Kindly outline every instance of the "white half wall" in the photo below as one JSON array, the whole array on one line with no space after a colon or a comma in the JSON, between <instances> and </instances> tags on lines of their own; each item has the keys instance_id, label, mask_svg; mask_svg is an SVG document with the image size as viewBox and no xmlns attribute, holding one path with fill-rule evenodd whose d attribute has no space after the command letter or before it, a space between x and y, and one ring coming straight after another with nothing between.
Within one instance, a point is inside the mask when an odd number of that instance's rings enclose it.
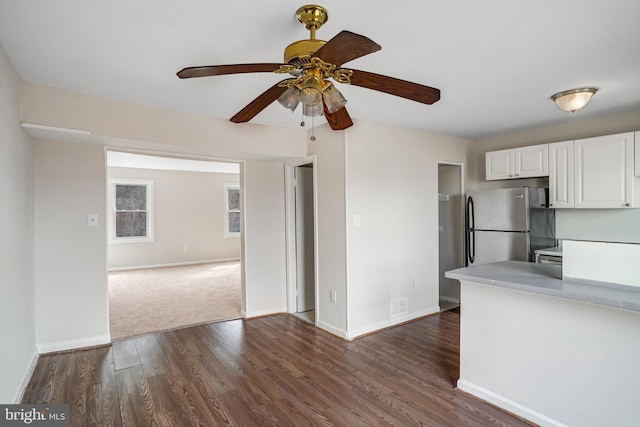
<instances>
[{"instance_id":1,"label":"white half wall","mask_svg":"<svg viewBox=\"0 0 640 427\"><path fill-rule=\"evenodd\" d=\"M640 414L637 389L640 378L640 365L637 361L640 350L640 313L486 285L462 281L462 298L460 348L461 363L458 387L494 404L543 426L574 426L589 427L637 425Z\"/></svg>"},{"instance_id":2,"label":"white half wall","mask_svg":"<svg viewBox=\"0 0 640 427\"><path fill-rule=\"evenodd\" d=\"M35 272L37 341L41 353L106 343L110 342L108 319L105 210L106 170L104 148L100 145L36 140L34 144ZM88 227L88 214L98 214L98 226Z\"/></svg>"},{"instance_id":3,"label":"white half wall","mask_svg":"<svg viewBox=\"0 0 640 427\"><path fill-rule=\"evenodd\" d=\"M240 259L240 236L225 238L224 233L225 198L224 183L239 183L239 174L181 171L109 167L108 172L109 179L129 178L154 180L154 242L110 243L108 249L108 265L110 269L165 265L221 260Z\"/></svg>"},{"instance_id":4,"label":"white half wall","mask_svg":"<svg viewBox=\"0 0 640 427\"><path fill-rule=\"evenodd\" d=\"M0 46L0 199L2 203L0 211L0 283L0 340L2 347L0 354L0 403L18 403L29 379L31 367L37 356L36 346L34 298L33 195L32 139L20 126L18 114L20 81L17 73Z\"/></svg>"},{"instance_id":5,"label":"white half wall","mask_svg":"<svg viewBox=\"0 0 640 427\"><path fill-rule=\"evenodd\" d=\"M243 234L244 238L245 305L243 309L245 317L252 317L287 312L286 289L285 208L284 162L246 161L244 165L244 185L243 204L241 208L244 212Z\"/></svg>"}]
</instances>

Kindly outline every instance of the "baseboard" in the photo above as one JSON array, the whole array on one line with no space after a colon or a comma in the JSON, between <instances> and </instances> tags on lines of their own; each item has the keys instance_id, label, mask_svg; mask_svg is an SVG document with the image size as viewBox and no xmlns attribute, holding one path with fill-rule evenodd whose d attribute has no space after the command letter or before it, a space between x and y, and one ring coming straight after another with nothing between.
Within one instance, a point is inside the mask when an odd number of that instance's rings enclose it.
<instances>
[{"instance_id":1,"label":"baseboard","mask_svg":"<svg viewBox=\"0 0 640 427\"><path fill-rule=\"evenodd\" d=\"M243 313L245 314L243 315L242 311L241 314L244 318L249 319L258 317L262 317L272 315L284 313L288 312L286 307L278 307L280 308L267 309L247 312Z\"/></svg>"},{"instance_id":2,"label":"baseboard","mask_svg":"<svg viewBox=\"0 0 640 427\"><path fill-rule=\"evenodd\" d=\"M63 351L103 345L111 343L111 338L108 334L103 336L98 336L85 339L55 342L37 344L39 354L43 354Z\"/></svg>"},{"instance_id":3,"label":"baseboard","mask_svg":"<svg viewBox=\"0 0 640 427\"><path fill-rule=\"evenodd\" d=\"M326 331L343 339L347 340L347 333L345 330L337 328L332 325L325 322L319 321L316 326Z\"/></svg>"},{"instance_id":4,"label":"baseboard","mask_svg":"<svg viewBox=\"0 0 640 427\"><path fill-rule=\"evenodd\" d=\"M149 265L131 266L123 267L113 267L108 269L109 272L116 271L122 271L142 269L183 266L210 263L236 262L240 262L240 258L228 258L226 259L220 259L206 260L192 261L172 263L159 264Z\"/></svg>"},{"instance_id":5,"label":"baseboard","mask_svg":"<svg viewBox=\"0 0 640 427\"><path fill-rule=\"evenodd\" d=\"M439 298L441 300L458 304L460 304L460 299L442 295L440 295Z\"/></svg>"},{"instance_id":6,"label":"baseboard","mask_svg":"<svg viewBox=\"0 0 640 427\"><path fill-rule=\"evenodd\" d=\"M15 404L19 404L21 403L27 388L32 377L38 361L39 359L39 354L35 351L31 361L29 367L24 376L21 386L17 392L13 402Z\"/></svg>"},{"instance_id":7,"label":"baseboard","mask_svg":"<svg viewBox=\"0 0 640 427\"><path fill-rule=\"evenodd\" d=\"M413 312L402 316L395 316L381 322L348 332L347 337L348 340L352 340L364 335L365 335L384 329L402 324L422 317L440 312L439 306L435 306L424 309L417 312Z\"/></svg>"},{"instance_id":8,"label":"baseboard","mask_svg":"<svg viewBox=\"0 0 640 427\"><path fill-rule=\"evenodd\" d=\"M457 388L476 397L523 418L536 424L542 426L567 427L566 425L509 399L484 388L476 385L460 378L457 382Z\"/></svg>"}]
</instances>

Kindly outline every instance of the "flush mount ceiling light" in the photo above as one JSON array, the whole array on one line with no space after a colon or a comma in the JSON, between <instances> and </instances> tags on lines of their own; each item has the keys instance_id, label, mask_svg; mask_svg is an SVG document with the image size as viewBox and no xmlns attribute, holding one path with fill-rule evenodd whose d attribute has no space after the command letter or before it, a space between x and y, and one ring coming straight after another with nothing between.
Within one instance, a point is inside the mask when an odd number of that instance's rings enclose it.
<instances>
[{"instance_id":1,"label":"flush mount ceiling light","mask_svg":"<svg viewBox=\"0 0 640 427\"><path fill-rule=\"evenodd\" d=\"M589 101L593 95L597 92L598 88L586 87L587 88L582 88L565 91L554 94L551 98L559 108L565 111L573 113L578 110L582 109Z\"/></svg>"}]
</instances>

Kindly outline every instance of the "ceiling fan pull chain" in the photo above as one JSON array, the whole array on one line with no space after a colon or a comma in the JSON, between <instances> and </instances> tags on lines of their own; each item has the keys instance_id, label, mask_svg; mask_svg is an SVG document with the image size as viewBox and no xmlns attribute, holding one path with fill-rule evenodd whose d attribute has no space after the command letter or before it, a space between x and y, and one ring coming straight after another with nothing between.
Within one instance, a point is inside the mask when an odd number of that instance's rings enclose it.
<instances>
[{"instance_id":1,"label":"ceiling fan pull chain","mask_svg":"<svg viewBox=\"0 0 640 427\"><path fill-rule=\"evenodd\" d=\"M310 137L310 141L314 142L316 141L315 132L315 125L314 116L311 117L312 121L312 125L311 132L312 133Z\"/></svg>"}]
</instances>

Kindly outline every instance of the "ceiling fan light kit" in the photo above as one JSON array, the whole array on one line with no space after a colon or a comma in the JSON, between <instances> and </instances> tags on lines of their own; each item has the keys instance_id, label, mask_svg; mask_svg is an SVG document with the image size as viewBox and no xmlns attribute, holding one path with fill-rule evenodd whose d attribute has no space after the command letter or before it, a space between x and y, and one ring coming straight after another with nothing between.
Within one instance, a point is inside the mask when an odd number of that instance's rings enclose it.
<instances>
[{"instance_id":1,"label":"ceiling fan light kit","mask_svg":"<svg viewBox=\"0 0 640 427\"><path fill-rule=\"evenodd\" d=\"M294 111L300 103L303 103L303 116L312 117L324 116L333 130L342 130L354 125L345 107L347 100L331 81L358 86L382 92L425 104L432 104L440 99L439 89L386 76L363 71L342 68L342 64L382 49L381 46L366 37L344 30L327 42L316 39L316 32L328 19L327 10L320 5L310 4L300 7L296 12L296 17L310 33L309 39L296 41L287 46L284 52L284 64L270 63L222 65L187 67L176 73L180 79L230 74L264 72L273 72L279 74L289 74L291 77L277 83L260 95L230 119L233 123L243 123L249 121L276 100L284 107Z\"/></svg>"},{"instance_id":2,"label":"ceiling fan light kit","mask_svg":"<svg viewBox=\"0 0 640 427\"><path fill-rule=\"evenodd\" d=\"M580 88L559 92L551 96L551 98L559 108L565 111L573 113L585 107L593 95L597 92L598 88L588 87Z\"/></svg>"}]
</instances>

